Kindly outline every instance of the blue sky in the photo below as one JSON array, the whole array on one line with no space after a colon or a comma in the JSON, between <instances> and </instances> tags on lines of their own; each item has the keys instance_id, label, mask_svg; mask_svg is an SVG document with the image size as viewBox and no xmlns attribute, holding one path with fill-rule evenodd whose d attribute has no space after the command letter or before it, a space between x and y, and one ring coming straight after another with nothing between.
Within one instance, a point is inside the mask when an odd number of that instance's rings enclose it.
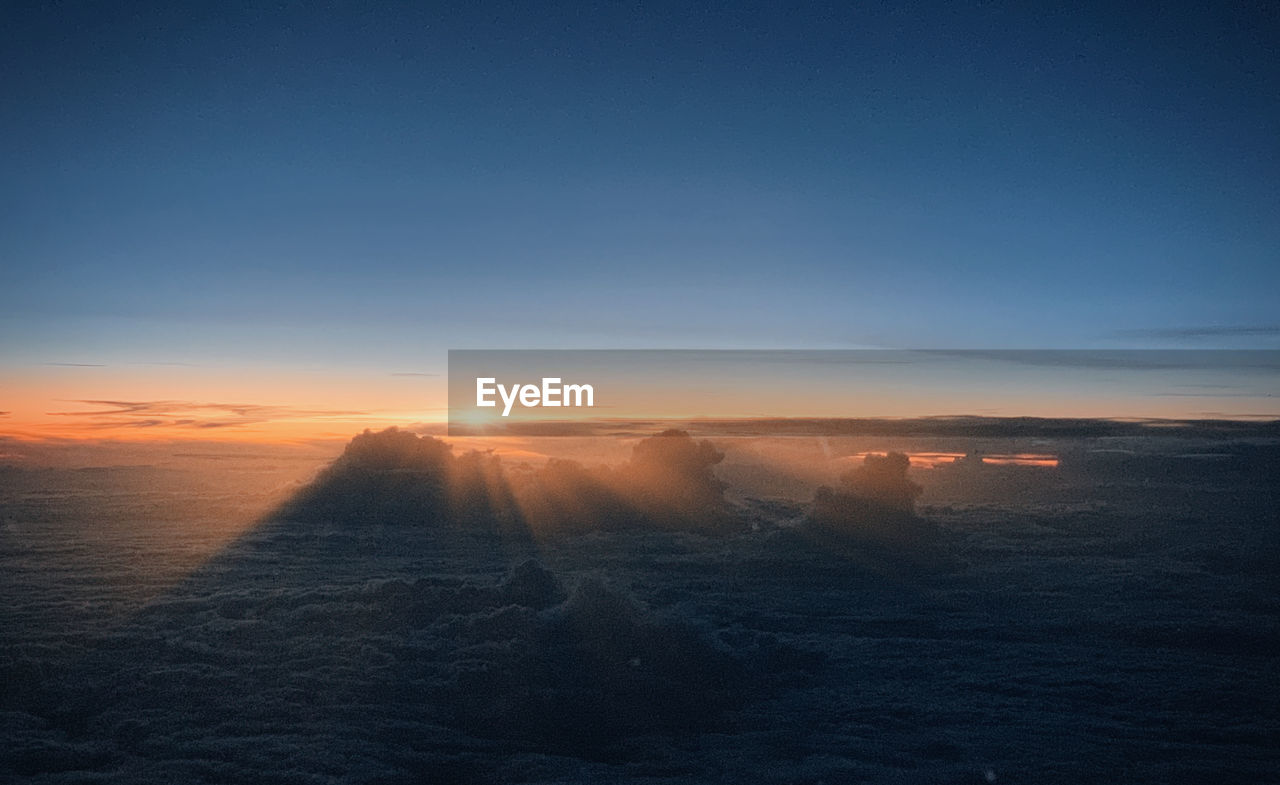
<instances>
[{"instance_id":1,"label":"blue sky","mask_svg":"<svg viewBox=\"0 0 1280 785\"><path fill-rule=\"evenodd\" d=\"M1276 346L1280 339L1280 12L1261 4L1170 4L1125 10L1101 4L715 5L304 4L167 4L22 8L2 35L2 264L0 361L10 366L43 362L291 364L402 370L442 365L446 347L939 347Z\"/></svg>"}]
</instances>

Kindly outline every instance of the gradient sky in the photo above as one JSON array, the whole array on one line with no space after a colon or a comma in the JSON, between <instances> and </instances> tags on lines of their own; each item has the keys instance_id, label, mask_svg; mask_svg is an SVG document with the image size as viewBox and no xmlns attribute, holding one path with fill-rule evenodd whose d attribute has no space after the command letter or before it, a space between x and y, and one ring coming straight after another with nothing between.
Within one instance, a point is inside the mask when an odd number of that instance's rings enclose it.
<instances>
[{"instance_id":1,"label":"gradient sky","mask_svg":"<svg viewBox=\"0 0 1280 785\"><path fill-rule=\"evenodd\" d=\"M448 347L725 347L1280 347L1280 12L1270 3L1165 3L1137 9L1100 4L702 5L336 3L174 3L36 4L10 10L0 37L0 270L0 411L45 412L72 400L216 400L411 413L433 378L391 375L443 372Z\"/></svg>"}]
</instances>

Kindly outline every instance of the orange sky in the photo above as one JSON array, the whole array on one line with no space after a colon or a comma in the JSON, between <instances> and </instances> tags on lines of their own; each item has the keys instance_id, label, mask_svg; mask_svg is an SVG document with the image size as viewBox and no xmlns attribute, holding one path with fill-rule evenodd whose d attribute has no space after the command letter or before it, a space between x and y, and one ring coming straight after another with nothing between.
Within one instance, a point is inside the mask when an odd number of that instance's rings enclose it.
<instances>
[{"instance_id":1,"label":"orange sky","mask_svg":"<svg viewBox=\"0 0 1280 785\"><path fill-rule=\"evenodd\" d=\"M209 439L277 442L321 438L346 438L365 429L443 420L443 382L439 377L405 376L296 370L291 371L172 366L137 368L40 366L7 375L0 390L0 433L22 439Z\"/></svg>"},{"instance_id":2,"label":"orange sky","mask_svg":"<svg viewBox=\"0 0 1280 785\"><path fill-rule=\"evenodd\" d=\"M444 423L447 412L444 376L264 367L152 366L148 367L31 365L4 369L0 385L0 435L27 440L210 440L284 443L321 439L346 439L364 429ZM1181 396L1119 399L995 389L897 389L848 392L842 389L812 389L799 396L794 390L771 389L767 386L691 397L680 388L629 393L627 401L612 402L603 394L596 410L550 410L558 419L576 415L593 419L717 417L907 417L961 415L1005 416L1186 418L1204 416L1213 410L1226 417L1265 412L1272 401L1240 397L1225 402L1236 408L1223 413L1224 399Z\"/></svg>"}]
</instances>

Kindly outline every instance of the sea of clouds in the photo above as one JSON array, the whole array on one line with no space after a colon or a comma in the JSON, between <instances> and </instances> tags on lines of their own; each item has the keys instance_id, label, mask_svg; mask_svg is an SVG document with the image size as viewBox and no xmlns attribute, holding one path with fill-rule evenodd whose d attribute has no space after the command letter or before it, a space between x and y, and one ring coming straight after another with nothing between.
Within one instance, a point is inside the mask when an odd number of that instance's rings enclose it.
<instances>
[{"instance_id":1,"label":"sea of clouds","mask_svg":"<svg viewBox=\"0 0 1280 785\"><path fill-rule=\"evenodd\" d=\"M554 463L524 472L408 434L368 434L309 485L254 488L276 511L227 533L248 499L185 474L144 468L4 470L0 571L0 778L28 782L416 783L421 782L1122 782L1264 781L1275 776L1280 715L1275 656L1280 635L1275 488L1244 462L1151 456L1148 472L1092 467L938 475L918 494L902 466L852 472L823 498L737 494L716 472L749 474L717 449L674 434L636 447L630 460L608 469ZM1231 453L1257 459L1256 445Z\"/></svg>"}]
</instances>

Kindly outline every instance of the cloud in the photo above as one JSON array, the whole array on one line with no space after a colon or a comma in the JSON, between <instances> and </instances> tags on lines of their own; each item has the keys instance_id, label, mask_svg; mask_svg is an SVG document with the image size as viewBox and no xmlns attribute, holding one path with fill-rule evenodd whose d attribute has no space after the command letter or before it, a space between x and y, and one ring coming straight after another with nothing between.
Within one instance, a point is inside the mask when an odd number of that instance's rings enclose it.
<instances>
[{"instance_id":1,"label":"cloud","mask_svg":"<svg viewBox=\"0 0 1280 785\"><path fill-rule=\"evenodd\" d=\"M429 568L378 580L336 578L324 554L349 562L375 542L407 547L416 539L328 541L282 526L167 593L105 634L103 645L82 653L39 647L0 661L0 775L74 779L107 772L129 781L181 781L206 778L240 782L321 781L320 770L348 781L513 781L496 769L513 756L535 754L565 760L622 762L633 756L635 740L733 730L727 712L766 697L782 680L816 663L773 639L738 633L736 650L682 613L654 610L625 590L595 576L562 578L536 559L518 562L503 575L450 579ZM268 587L250 579L265 558L291 567ZM464 551L451 551L449 567L477 567Z\"/></svg>"},{"instance_id":2,"label":"cloud","mask_svg":"<svg viewBox=\"0 0 1280 785\"><path fill-rule=\"evenodd\" d=\"M438 373L416 372L393 372L389 374L396 377L439 377L442 375Z\"/></svg>"},{"instance_id":3,"label":"cloud","mask_svg":"<svg viewBox=\"0 0 1280 785\"><path fill-rule=\"evenodd\" d=\"M140 361L129 363L131 365L156 366L191 367L196 367L198 366L194 363L179 361Z\"/></svg>"},{"instance_id":4,"label":"cloud","mask_svg":"<svg viewBox=\"0 0 1280 785\"><path fill-rule=\"evenodd\" d=\"M367 431L352 439L342 455L281 511L282 516L312 521L453 527L465 522L467 527L499 530L516 539L535 533L569 533L640 526L710 532L741 529L724 497L725 486L711 468L724 457L710 442L695 440L683 431L669 430L637 442L630 460L614 467L587 468L575 461L555 458L539 468L508 472L496 454L473 451L454 456L451 446L435 438L393 428L377 432Z\"/></svg>"},{"instance_id":5,"label":"cloud","mask_svg":"<svg viewBox=\"0 0 1280 785\"><path fill-rule=\"evenodd\" d=\"M572 460L552 460L528 476L513 478L515 497L534 531L580 532L608 528L650 527L711 533L728 533L741 530L745 524L734 514L724 496L726 485L716 477L713 468L725 456L708 441L693 439L686 431L670 429L638 441L629 460L617 466L588 468Z\"/></svg>"},{"instance_id":6,"label":"cloud","mask_svg":"<svg viewBox=\"0 0 1280 785\"><path fill-rule=\"evenodd\" d=\"M541 540L534 556L512 557L475 527L459 526L451 539L424 525L356 526L334 519L268 521L226 544L180 584L152 591L167 564L186 571L218 517L216 498L245 496L242 478L224 488L168 487L157 471L134 475L138 494L111 480L122 472L17 472L3 478L14 528L0 530L6 560L36 580L9 581L0 655L0 780L45 782L704 782L983 782L985 769L1042 780L1079 769L1080 749L1124 742L1094 769L1103 775L1125 759L1156 761L1136 778L1152 782L1229 769L1253 782L1271 774L1269 653L1274 641L1271 483L1278 448L1268 441L1238 453L1257 473L1227 483L1208 455L1197 455L1186 474L1108 472L1108 484L1090 481L1017 500L934 509L943 542L961 565L943 577L905 563L901 539L878 543L865 529L889 526L891 513L869 513L868 502L902 500L912 472L886 457L833 490L863 504L824 533L780 509L769 529L715 538L636 528ZM375 434L354 441L341 472L359 489L396 494L399 480L475 471L475 480L496 481L485 453L458 455L431 440ZM674 436L642 450L669 464L718 469L713 449ZM1192 754L1166 764L1168 734L1151 733L1152 707L1177 721ZM156 506L171 491L196 508L180 525ZM864 554L893 556L892 571L864 569ZM163 518L162 536L138 537L142 523ZM1258 717L1222 736L1222 717ZM1241 450L1215 438L1203 446L1214 453Z\"/></svg>"},{"instance_id":7,"label":"cloud","mask_svg":"<svg viewBox=\"0 0 1280 785\"><path fill-rule=\"evenodd\" d=\"M63 367L106 367L105 365L96 363L55 362L47 362L42 364L46 366Z\"/></svg>"},{"instance_id":8,"label":"cloud","mask_svg":"<svg viewBox=\"0 0 1280 785\"><path fill-rule=\"evenodd\" d=\"M1182 397L1205 398L1251 398L1274 397L1274 393L1252 392L1238 392L1216 391L1190 392L1170 391L1156 392L1151 394L1155 397Z\"/></svg>"},{"instance_id":9,"label":"cloud","mask_svg":"<svg viewBox=\"0 0 1280 785\"><path fill-rule=\"evenodd\" d=\"M841 483L853 495L872 502L908 513L913 512L916 499L920 494L923 488L906 477L911 461L903 453L891 452L883 455L871 454L865 456L862 464L841 475Z\"/></svg>"},{"instance_id":10,"label":"cloud","mask_svg":"<svg viewBox=\"0 0 1280 785\"><path fill-rule=\"evenodd\" d=\"M941 359L970 360L979 359L1019 365L1049 368L1072 368L1127 371L1210 370L1218 372L1229 370L1253 370L1280 371L1280 352L1264 349L1225 349L1219 350L1166 348L1162 349L1094 349L968 350L926 351L921 354L932 354Z\"/></svg>"},{"instance_id":11,"label":"cloud","mask_svg":"<svg viewBox=\"0 0 1280 785\"><path fill-rule=\"evenodd\" d=\"M320 523L334 522L347 527L376 526L424 527L447 535L465 530L464 534L506 532L521 540L525 536L498 458L490 453L470 452L455 456L450 445L430 436L423 436L393 427L378 432L367 430L350 441L342 454L279 511L279 518Z\"/></svg>"},{"instance_id":12,"label":"cloud","mask_svg":"<svg viewBox=\"0 0 1280 785\"><path fill-rule=\"evenodd\" d=\"M54 411L45 414L84 420L81 426L93 429L156 427L161 426L202 429L240 426L285 420L302 419L355 417L368 414L362 411L313 409L273 405L173 400L132 401L100 399L77 399L70 402L99 407L88 411Z\"/></svg>"},{"instance_id":13,"label":"cloud","mask_svg":"<svg viewBox=\"0 0 1280 785\"><path fill-rule=\"evenodd\" d=\"M822 487L817 490L803 529L806 536L828 547L850 548L875 557L891 556L917 562L938 560L939 533L935 525L916 516L914 506L923 488L907 477L911 462L905 454L891 452L883 455L867 454L862 464L841 475L839 488Z\"/></svg>"},{"instance_id":14,"label":"cloud","mask_svg":"<svg viewBox=\"0 0 1280 785\"><path fill-rule=\"evenodd\" d=\"M1155 328L1120 330L1113 334L1119 337L1142 337L1168 339L1197 339L1251 337L1280 337L1280 325L1255 325L1253 326L1197 326L1174 328Z\"/></svg>"},{"instance_id":15,"label":"cloud","mask_svg":"<svg viewBox=\"0 0 1280 785\"><path fill-rule=\"evenodd\" d=\"M469 624L457 626L465 650L478 651L487 641L504 641L503 654L494 659L462 663L439 694L458 726L480 737L522 741L553 752L589 757L601 754L619 740L651 733L675 733L710 726L723 711L741 704L751 693L747 664L679 618L658 616L597 578L582 578L568 594L542 566L528 561L497 589L502 601L473 615ZM526 597L515 585L532 581L539 587L532 595L537 607L514 603L500 608L501 602Z\"/></svg>"},{"instance_id":16,"label":"cloud","mask_svg":"<svg viewBox=\"0 0 1280 785\"><path fill-rule=\"evenodd\" d=\"M529 438L540 436L567 436L625 438L645 437L657 430L674 427L695 436L763 437L774 436L841 437L865 436L888 437L961 437L986 438L1031 437L1037 438L1149 436L1155 434L1184 437L1252 434L1261 439L1280 435L1280 421L1249 424L1241 423L1236 414L1220 414L1200 419L1128 419L1124 420L1060 417L999 417L974 414L907 418L756 418L677 420L651 420L556 423L514 423L484 431L485 435ZM451 436L473 436L471 429L450 424L448 430Z\"/></svg>"}]
</instances>

